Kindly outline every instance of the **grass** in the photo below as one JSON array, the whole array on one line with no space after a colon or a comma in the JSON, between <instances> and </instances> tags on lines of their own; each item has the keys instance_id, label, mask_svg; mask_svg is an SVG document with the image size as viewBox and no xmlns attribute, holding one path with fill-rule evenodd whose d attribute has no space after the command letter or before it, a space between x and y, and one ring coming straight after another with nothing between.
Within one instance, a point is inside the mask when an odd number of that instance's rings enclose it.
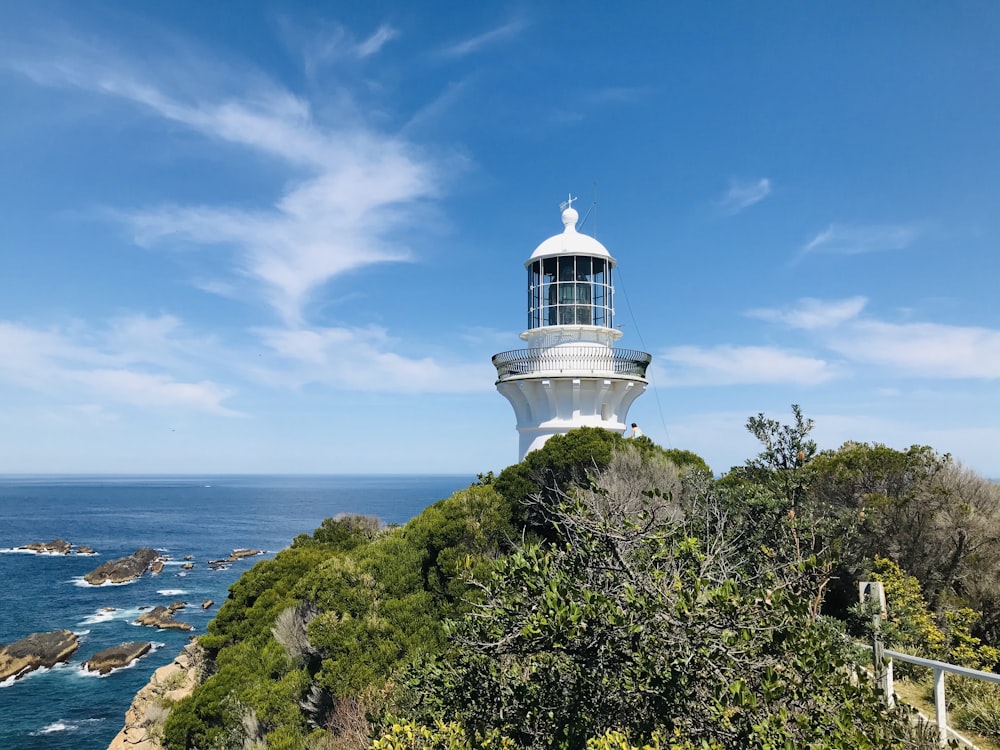
<instances>
[{"instance_id":1,"label":"grass","mask_svg":"<svg viewBox=\"0 0 1000 750\"><path fill-rule=\"evenodd\" d=\"M914 681L907 679L896 679L894 683L894 691L900 700L918 709L926 716L933 720L935 711L930 680ZM952 724L952 716L949 712L948 720L949 726L953 726L965 737L971 741L981 750L1000 750L1000 743L975 732Z\"/></svg>"}]
</instances>

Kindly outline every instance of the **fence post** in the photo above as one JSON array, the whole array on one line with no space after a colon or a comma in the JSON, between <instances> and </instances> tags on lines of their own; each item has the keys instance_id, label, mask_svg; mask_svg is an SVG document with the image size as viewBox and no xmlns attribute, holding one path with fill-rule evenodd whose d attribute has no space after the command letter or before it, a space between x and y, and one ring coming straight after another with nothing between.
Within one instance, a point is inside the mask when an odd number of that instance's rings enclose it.
<instances>
[{"instance_id":1,"label":"fence post","mask_svg":"<svg viewBox=\"0 0 1000 750\"><path fill-rule=\"evenodd\" d=\"M873 612L871 625L872 629L873 665L877 687L884 697L886 704L891 708L894 704L894 696L893 673L891 660L886 660L884 642L881 628L882 620L887 617L886 601L883 582L859 582L859 598L862 603L868 600L873 600L879 603L879 611Z\"/></svg>"},{"instance_id":2,"label":"fence post","mask_svg":"<svg viewBox=\"0 0 1000 750\"><path fill-rule=\"evenodd\" d=\"M934 693L936 720L940 736L940 743L942 747L946 746L949 731L947 723L946 698L945 695L945 671L941 668L935 667L933 671Z\"/></svg>"}]
</instances>

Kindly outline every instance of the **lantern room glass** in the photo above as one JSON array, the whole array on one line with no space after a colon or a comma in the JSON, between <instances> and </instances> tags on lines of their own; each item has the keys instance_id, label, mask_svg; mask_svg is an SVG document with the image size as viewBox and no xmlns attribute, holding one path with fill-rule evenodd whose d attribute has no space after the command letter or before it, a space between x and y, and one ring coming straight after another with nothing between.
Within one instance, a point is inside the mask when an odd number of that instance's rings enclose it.
<instances>
[{"instance_id":1,"label":"lantern room glass","mask_svg":"<svg viewBox=\"0 0 1000 750\"><path fill-rule=\"evenodd\" d=\"M607 259L588 256L556 256L533 261L528 266L528 329L558 325L579 325L613 327L613 304L612 265Z\"/></svg>"}]
</instances>

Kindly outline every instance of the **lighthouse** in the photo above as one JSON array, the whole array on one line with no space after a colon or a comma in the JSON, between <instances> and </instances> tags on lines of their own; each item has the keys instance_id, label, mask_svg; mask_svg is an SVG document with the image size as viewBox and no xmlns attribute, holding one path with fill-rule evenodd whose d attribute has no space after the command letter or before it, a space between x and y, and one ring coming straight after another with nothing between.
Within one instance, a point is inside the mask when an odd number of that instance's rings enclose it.
<instances>
[{"instance_id":1,"label":"lighthouse","mask_svg":"<svg viewBox=\"0 0 1000 750\"><path fill-rule=\"evenodd\" d=\"M647 386L646 370L652 359L648 353L613 347L623 333L614 327L614 297L613 274L616 262L607 249L594 238L577 231L578 213L572 206L573 197L562 205L563 232L541 242L527 261L527 329L519 335L528 347L496 354L492 359L497 371L496 389L509 401L514 409L519 437L519 458L542 446L549 437L583 426L598 427L623 433L629 408Z\"/></svg>"}]
</instances>

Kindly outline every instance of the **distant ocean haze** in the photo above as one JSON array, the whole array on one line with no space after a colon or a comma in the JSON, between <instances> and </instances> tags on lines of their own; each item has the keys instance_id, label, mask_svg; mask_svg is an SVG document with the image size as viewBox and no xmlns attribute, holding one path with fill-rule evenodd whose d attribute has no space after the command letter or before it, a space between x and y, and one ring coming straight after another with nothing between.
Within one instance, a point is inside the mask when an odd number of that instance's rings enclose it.
<instances>
[{"instance_id":1,"label":"distant ocean haze","mask_svg":"<svg viewBox=\"0 0 1000 750\"><path fill-rule=\"evenodd\" d=\"M181 600L190 604L175 617L194 626L193 635L202 634L237 577L262 558L252 557L234 562L227 568L212 570L206 562L222 559L238 548L262 549L271 555L289 545L296 535L311 532L326 518L345 513L375 515L387 523L405 523L429 505L470 484L475 477L450 475L360 475L352 476L12 476L0 478L0 643L10 643L35 632L70 629L80 637L80 647L67 664L0 683L0 747L4 750L104 750L122 726L125 710L155 669L170 662L188 641L190 633L137 626L132 623L144 609ZM105 561L125 556L147 545L170 557L163 571L128 584L90 586L82 576ZM82 662L98 651L126 641L153 641L155 650L129 667L99 678L81 670ZM47 542L57 538L94 548L96 555L25 554L16 548L32 542ZM208 611L200 607L205 598L216 602ZM184 557L191 556L192 570L183 569Z\"/></svg>"}]
</instances>

